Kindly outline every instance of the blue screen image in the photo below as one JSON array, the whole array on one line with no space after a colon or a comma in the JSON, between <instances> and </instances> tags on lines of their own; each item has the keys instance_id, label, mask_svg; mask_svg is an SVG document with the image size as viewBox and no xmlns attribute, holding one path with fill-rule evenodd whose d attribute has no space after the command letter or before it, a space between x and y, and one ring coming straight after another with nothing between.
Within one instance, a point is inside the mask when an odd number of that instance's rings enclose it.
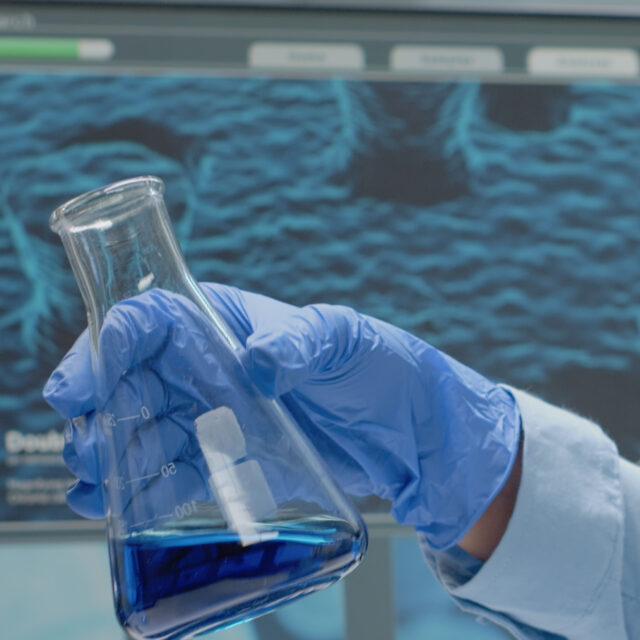
<instances>
[{"instance_id":1,"label":"blue screen image","mask_svg":"<svg viewBox=\"0 0 640 640\"><path fill-rule=\"evenodd\" d=\"M403 327L490 377L523 388L598 420L617 441L623 454L636 461L640 456L640 440L633 424L640 398L634 391L640 368L640 274L637 182L640 174L640 87L629 85L376 82L353 79L294 79L35 73L0 74L0 359L3 371L0 381L0 475L5 493L0 510L3 520L73 518L64 503L63 488L71 477L50 457L38 458L50 442L59 459L62 422L41 400L42 387L52 369L86 325L80 296L59 240L48 228L48 216L55 207L77 194L129 176L155 174L166 182L166 202L190 268L198 280L222 282L302 305L314 302L345 304ZM36 491L42 477L58 489Z\"/></svg>"}]
</instances>

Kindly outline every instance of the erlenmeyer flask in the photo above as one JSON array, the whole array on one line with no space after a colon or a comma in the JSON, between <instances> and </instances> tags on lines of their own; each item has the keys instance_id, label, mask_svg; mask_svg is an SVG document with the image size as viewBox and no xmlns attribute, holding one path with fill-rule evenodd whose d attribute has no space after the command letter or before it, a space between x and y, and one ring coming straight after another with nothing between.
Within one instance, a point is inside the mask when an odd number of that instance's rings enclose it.
<instances>
[{"instance_id":1,"label":"erlenmeyer flask","mask_svg":"<svg viewBox=\"0 0 640 640\"><path fill-rule=\"evenodd\" d=\"M189 274L163 203L163 182L154 177L138 177L78 196L54 211L49 222L64 244L87 310L98 415L106 444L100 462L106 478L107 526L115 604L119 621L133 639L186 637L248 619L335 582L358 564L366 550L366 532L360 516L331 478L312 446L279 401L262 396L241 366L242 345Z\"/></svg>"}]
</instances>

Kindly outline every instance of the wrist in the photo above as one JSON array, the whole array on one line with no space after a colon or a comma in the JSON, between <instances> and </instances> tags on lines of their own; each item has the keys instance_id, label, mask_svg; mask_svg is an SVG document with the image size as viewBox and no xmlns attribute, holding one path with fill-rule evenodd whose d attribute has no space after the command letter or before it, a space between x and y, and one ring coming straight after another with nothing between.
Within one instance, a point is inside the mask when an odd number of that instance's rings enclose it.
<instances>
[{"instance_id":1,"label":"wrist","mask_svg":"<svg viewBox=\"0 0 640 640\"><path fill-rule=\"evenodd\" d=\"M518 452L510 473L501 491L489 505L485 511L457 545L483 562L490 557L500 542L507 527L515 506L522 472L522 455L524 434L521 430Z\"/></svg>"}]
</instances>

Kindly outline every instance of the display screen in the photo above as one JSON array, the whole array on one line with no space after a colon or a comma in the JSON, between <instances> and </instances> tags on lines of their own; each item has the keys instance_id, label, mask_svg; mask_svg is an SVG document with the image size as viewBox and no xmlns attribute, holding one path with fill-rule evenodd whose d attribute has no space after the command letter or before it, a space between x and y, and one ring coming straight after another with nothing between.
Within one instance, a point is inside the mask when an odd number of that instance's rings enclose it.
<instances>
[{"instance_id":1,"label":"display screen","mask_svg":"<svg viewBox=\"0 0 640 640\"><path fill-rule=\"evenodd\" d=\"M86 325L81 299L58 237L47 228L51 210L76 194L128 177L153 173L165 181L167 205L190 269L197 279L225 283L302 305L319 301L347 305L406 329L495 380L523 388L599 421L631 460L640 458L640 440L635 419L640 402L636 389L640 371L640 289L638 179L640 172L640 85L631 73L606 77L577 73L526 76L506 50L490 46L507 65L487 71L459 71L460 57L447 50L451 72L366 73L368 67L334 71L321 68L251 65L253 48L242 49L242 65L206 59L182 67L138 62L148 51L113 37L111 55L103 67L48 58L37 65L32 58L6 55L0 70L0 362L0 521L7 524L74 522L64 502L64 489L72 479L62 464L63 421L41 399L47 376ZM633 69L633 52L624 44L607 50L613 69ZM21 32L22 46L62 46L50 24L39 42ZM0 38L0 53L15 45L13 33ZM106 37L87 27L88 38Z\"/></svg>"}]
</instances>

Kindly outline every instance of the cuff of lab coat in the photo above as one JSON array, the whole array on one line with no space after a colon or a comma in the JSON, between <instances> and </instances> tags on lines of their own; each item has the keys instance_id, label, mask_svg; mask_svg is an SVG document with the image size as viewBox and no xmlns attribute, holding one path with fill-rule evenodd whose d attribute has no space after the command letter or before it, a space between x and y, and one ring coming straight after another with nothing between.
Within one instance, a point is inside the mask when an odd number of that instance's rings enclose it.
<instances>
[{"instance_id":1,"label":"cuff of lab coat","mask_svg":"<svg viewBox=\"0 0 640 640\"><path fill-rule=\"evenodd\" d=\"M603 636L591 636L591 629L587 637L625 637L616 633L617 621L622 625L622 606L619 600L619 589L613 583L620 576L622 559L623 502L620 485L618 452L612 441L593 423L521 391L510 389L521 408L524 438L522 475L516 504L503 538L488 561L469 579L457 583L451 572L439 576L447 590L462 605L472 603L521 625L527 625L554 633L573 638L581 637L579 629L599 608L608 607L608 624L614 628L602 629ZM438 554L430 559L437 575L439 571Z\"/></svg>"}]
</instances>

